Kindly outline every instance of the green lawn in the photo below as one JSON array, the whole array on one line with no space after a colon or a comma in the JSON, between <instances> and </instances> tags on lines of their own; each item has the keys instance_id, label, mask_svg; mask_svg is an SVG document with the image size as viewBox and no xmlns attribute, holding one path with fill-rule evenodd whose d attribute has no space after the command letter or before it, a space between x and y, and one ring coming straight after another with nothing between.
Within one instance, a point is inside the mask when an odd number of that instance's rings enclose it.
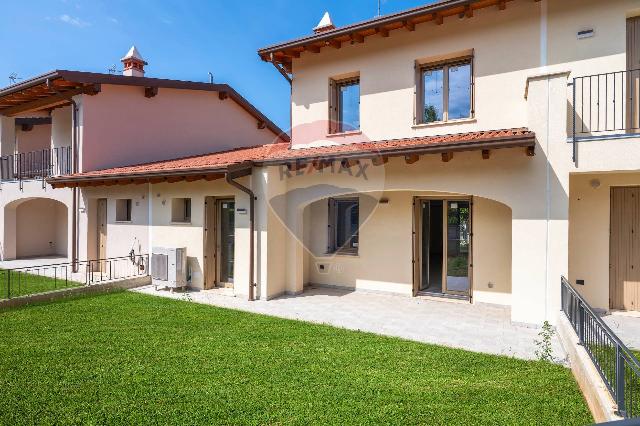
<instances>
[{"instance_id":1,"label":"green lawn","mask_svg":"<svg viewBox=\"0 0 640 426\"><path fill-rule=\"evenodd\" d=\"M52 268L45 271L41 271L39 276L37 270L29 271L32 273L11 271L11 276L9 281L8 277L9 271L0 269L0 299L7 299L9 295L15 297L46 292L66 288L81 286L83 284L69 280L65 273L71 274L70 266L68 272L63 268L58 267L54 277L54 272Z\"/></svg>"},{"instance_id":2,"label":"green lawn","mask_svg":"<svg viewBox=\"0 0 640 426\"><path fill-rule=\"evenodd\" d=\"M569 370L557 365L480 354L374 335L126 292L121 292L0 312L0 423L13 425L38 423L51 424L310 424L531 424L584 425L593 421Z\"/></svg>"}]
</instances>

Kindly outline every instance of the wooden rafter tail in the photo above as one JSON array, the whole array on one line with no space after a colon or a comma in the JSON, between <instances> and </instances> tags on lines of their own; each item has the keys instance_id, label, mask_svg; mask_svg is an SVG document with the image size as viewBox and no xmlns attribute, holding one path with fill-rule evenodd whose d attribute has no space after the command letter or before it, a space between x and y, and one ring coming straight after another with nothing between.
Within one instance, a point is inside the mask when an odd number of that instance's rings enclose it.
<instances>
[{"instance_id":1,"label":"wooden rafter tail","mask_svg":"<svg viewBox=\"0 0 640 426\"><path fill-rule=\"evenodd\" d=\"M386 156L376 156L371 159L372 163L374 166L378 166L386 164L388 161L388 157Z\"/></svg>"},{"instance_id":2,"label":"wooden rafter tail","mask_svg":"<svg viewBox=\"0 0 640 426\"><path fill-rule=\"evenodd\" d=\"M444 162L448 162L452 160L453 156L453 152L444 152L440 155L442 156L442 161Z\"/></svg>"},{"instance_id":3,"label":"wooden rafter tail","mask_svg":"<svg viewBox=\"0 0 640 426\"><path fill-rule=\"evenodd\" d=\"M487 149L483 149L482 152L482 159L486 160L490 158L491 151Z\"/></svg>"},{"instance_id":4,"label":"wooden rafter tail","mask_svg":"<svg viewBox=\"0 0 640 426\"><path fill-rule=\"evenodd\" d=\"M406 164L413 164L420 160L420 156L416 154L411 154L413 155L406 155L404 158Z\"/></svg>"},{"instance_id":5,"label":"wooden rafter tail","mask_svg":"<svg viewBox=\"0 0 640 426\"><path fill-rule=\"evenodd\" d=\"M359 161L355 159L344 159L342 160L341 161L341 167L344 168L350 168L354 166L359 164Z\"/></svg>"},{"instance_id":6,"label":"wooden rafter tail","mask_svg":"<svg viewBox=\"0 0 640 426\"><path fill-rule=\"evenodd\" d=\"M530 146L526 147L526 155L530 157L535 156L535 146Z\"/></svg>"}]
</instances>

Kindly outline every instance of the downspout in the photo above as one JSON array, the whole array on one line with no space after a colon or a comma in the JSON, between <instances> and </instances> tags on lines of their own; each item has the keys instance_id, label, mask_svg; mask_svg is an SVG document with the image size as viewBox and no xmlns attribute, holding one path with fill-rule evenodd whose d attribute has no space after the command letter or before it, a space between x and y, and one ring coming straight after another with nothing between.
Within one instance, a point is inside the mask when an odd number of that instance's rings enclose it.
<instances>
[{"instance_id":1,"label":"downspout","mask_svg":"<svg viewBox=\"0 0 640 426\"><path fill-rule=\"evenodd\" d=\"M241 173L234 173L235 170L231 170L227 169L225 176L226 182L240 190L248 195L250 200L249 210L249 246L249 294L248 301L254 301L254 290L256 286L254 275L254 227L255 205L255 195L251 189L235 181L234 178L245 176L251 176L253 164L249 163L244 165L240 170L236 170Z\"/></svg>"},{"instance_id":2,"label":"downspout","mask_svg":"<svg viewBox=\"0 0 640 426\"><path fill-rule=\"evenodd\" d=\"M78 272L78 253L79 249L78 232L78 187L74 186L72 190L72 270L74 273ZM78 167L77 142L77 104L71 96L69 100L72 106L72 139L71 143L72 149L72 156L71 173L73 174L77 173ZM46 84L48 88L57 94L62 94L51 83L49 79L47 79Z\"/></svg>"}]
</instances>

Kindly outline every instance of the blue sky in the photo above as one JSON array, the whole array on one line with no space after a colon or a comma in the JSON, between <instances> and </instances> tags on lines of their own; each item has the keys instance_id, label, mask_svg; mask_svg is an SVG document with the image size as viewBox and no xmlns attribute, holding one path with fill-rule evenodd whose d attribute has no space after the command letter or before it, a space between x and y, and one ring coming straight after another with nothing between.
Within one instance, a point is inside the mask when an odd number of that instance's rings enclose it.
<instances>
[{"instance_id":1,"label":"blue sky","mask_svg":"<svg viewBox=\"0 0 640 426\"><path fill-rule=\"evenodd\" d=\"M71 69L104 73L123 56L134 43L148 62L147 76L199 81L208 81L207 71L213 72L215 81L229 83L286 131L289 124L289 85L270 64L261 61L255 52L261 47L309 34L327 9L337 26L343 25L374 17L377 9L377 0L245 0L241 1L219 0L177 1L127 0L90 1L74 0L4 1L0 18L0 36L3 46L0 62L0 87L8 86L10 73L26 78L54 69ZM382 0L382 15L432 2L425 0Z\"/></svg>"}]
</instances>

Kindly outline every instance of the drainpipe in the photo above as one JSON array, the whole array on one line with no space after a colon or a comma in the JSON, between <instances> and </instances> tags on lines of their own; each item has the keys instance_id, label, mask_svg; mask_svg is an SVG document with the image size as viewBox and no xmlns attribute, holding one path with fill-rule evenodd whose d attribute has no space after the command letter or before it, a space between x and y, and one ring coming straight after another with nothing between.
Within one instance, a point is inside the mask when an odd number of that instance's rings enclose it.
<instances>
[{"instance_id":1,"label":"drainpipe","mask_svg":"<svg viewBox=\"0 0 640 426\"><path fill-rule=\"evenodd\" d=\"M249 213L249 230L250 234L249 239L250 243L249 252L249 301L254 301L254 290L256 286L254 278L254 234L255 196L251 189L235 181L234 179L245 176L251 176L253 164L250 161L242 164L237 168L233 167L229 167L225 175L226 182L240 190L248 195L250 200Z\"/></svg>"},{"instance_id":2,"label":"drainpipe","mask_svg":"<svg viewBox=\"0 0 640 426\"><path fill-rule=\"evenodd\" d=\"M72 189L72 270L74 273L78 272L78 253L79 249L78 234L78 189L76 185ZM72 156L71 173L73 174L77 173L79 162L78 164L77 145L77 111L78 109L76 101L71 97L69 100L72 106L72 139L71 143L72 151ZM57 94L62 94L54 86L48 78L46 84L48 88Z\"/></svg>"}]
</instances>

